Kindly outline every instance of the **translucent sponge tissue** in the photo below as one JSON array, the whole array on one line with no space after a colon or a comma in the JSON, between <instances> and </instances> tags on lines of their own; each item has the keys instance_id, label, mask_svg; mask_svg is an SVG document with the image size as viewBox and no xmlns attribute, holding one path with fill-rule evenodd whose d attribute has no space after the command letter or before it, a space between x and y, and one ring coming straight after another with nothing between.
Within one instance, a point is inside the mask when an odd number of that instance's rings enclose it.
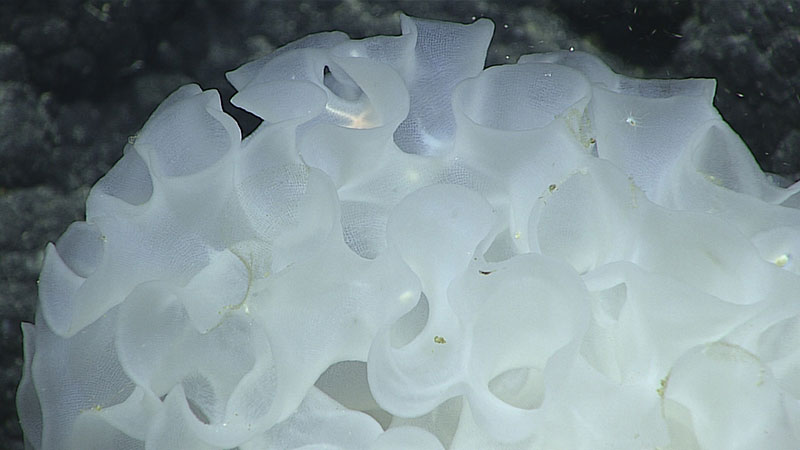
<instances>
[{"instance_id":1,"label":"translucent sponge tissue","mask_svg":"<svg viewBox=\"0 0 800 450\"><path fill-rule=\"evenodd\" d=\"M40 278L36 324L23 324L26 363L16 402L29 449L269 450L274 449L798 449L800 440L800 186L782 183L761 171L744 144L713 108L714 80L640 80L617 75L595 56L570 51L523 56L517 63L483 68L493 26L486 18L467 25L401 17L402 35L352 40L339 31L308 36L227 74L238 93L230 101L264 120L243 140L238 124L221 109L219 94L190 84L177 90L158 107L115 165L90 191L85 221L72 224L55 244L49 244Z\"/></svg>"}]
</instances>

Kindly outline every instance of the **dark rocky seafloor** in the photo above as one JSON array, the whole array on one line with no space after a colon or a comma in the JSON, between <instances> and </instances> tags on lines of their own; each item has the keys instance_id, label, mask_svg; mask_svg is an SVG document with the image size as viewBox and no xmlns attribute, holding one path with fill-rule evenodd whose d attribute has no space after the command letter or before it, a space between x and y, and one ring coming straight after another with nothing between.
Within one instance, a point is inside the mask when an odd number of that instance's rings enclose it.
<instances>
[{"instance_id":1,"label":"dark rocky seafloor","mask_svg":"<svg viewBox=\"0 0 800 450\"><path fill-rule=\"evenodd\" d=\"M470 22L476 17L491 17L497 25L487 64L513 62L522 54L574 47L601 55L617 72L639 77L709 77L718 79L716 106L751 149L764 170L795 180L800 178L800 1L764 0L635 0L443 1L399 1L135 0L3 0L0 4L0 351L0 448L11 450L24 448L16 413L15 392L22 366L20 321L33 321L36 301L36 281L46 242L55 240L72 221L82 219L87 191L120 157L128 136L135 134L158 103L180 85L197 81L204 89L218 88L225 102L233 93L223 73L311 32L337 29L355 37L399 33L398 10L419 17ZM225 109L237 118L245 134L257 124L256 118L229 106Z\"/></svg>"}]
</instances>

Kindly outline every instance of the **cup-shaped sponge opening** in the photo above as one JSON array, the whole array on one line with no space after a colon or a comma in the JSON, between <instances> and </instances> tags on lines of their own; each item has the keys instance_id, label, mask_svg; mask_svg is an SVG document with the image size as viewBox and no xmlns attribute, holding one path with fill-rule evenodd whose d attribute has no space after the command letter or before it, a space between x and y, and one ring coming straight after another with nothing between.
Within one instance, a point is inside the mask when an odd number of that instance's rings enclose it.
<instances>
[{"instance_id":1,"label":"cup-shaped sponge opening","mask_svg":"<svg viewBox=\"0 0 800 450\"><path fill-rule=\"evenodd\" d=\"M456 90L454 97L456 108L477 124L491 128L510 131L527 130L544 127L581 100L589 96L592 91L588 81L581 73L570 68L556 65L531 63L488 68L477 77L463 81Z\"/></svg>"}]
</instances>

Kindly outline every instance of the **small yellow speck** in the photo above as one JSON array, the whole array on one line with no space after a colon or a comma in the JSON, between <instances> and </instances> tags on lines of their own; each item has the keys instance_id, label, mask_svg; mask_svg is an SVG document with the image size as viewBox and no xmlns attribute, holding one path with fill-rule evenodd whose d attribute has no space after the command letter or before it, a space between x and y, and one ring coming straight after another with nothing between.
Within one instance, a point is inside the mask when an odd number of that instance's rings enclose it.
<instances>
[{"instance_id":1,"label":"small yellow speck","mask_svg":"<svg viewBox=\"0 0 800 450\"><path fill-rule=\"evenodd\" d=\"M550 193L551 192L555 191L557 189L557 185L555 184L550 184L548 189L549 189Z\"/></svg>"},{"instance_id":2,"label":"small yellow speck","mask_svg":"<svg viewBox=\"0 0 800 450\"><path fill-rule=\"evenodd\" d=\"M776 258L774 262L778 267L783 267L788 263L789 259L789 255L787 254L783 254Z\"/></svg>"},{"instance_id":3,"label":"small yellow speck","mask_svg":"<svg viewBox=\"0 0 800 450\"><path fill-rule=\"evenodd\" d=\"M718 186L723 186L723 184L722 180L717 177L713 175L706 175L706 179L710 182Z\"/></svg>"},{"instance_id":4,"label":"small yellow speck","mask_svg":"<svg viewBox=\"0 0 800 450\"><path fill-rule=\"evenodd\" d=\"M433 340L434 340L435 343L440 344L445 344L446 342L445 338L441 336L434 336Z\"/></svg>"},{"instance_id":5,"label":"small yellow speck","mask_svg":"<svg viewBox=\"0 0 800 450\"><path fill-rule=\"evenodd\" d=\"M521 231L520 233L519 231L515 233L514 236L515 239L520 239L521 237Z\"/></svg>"},{"instance_id":6,"label":"small yellow speck","mask_svg":"<svg viewBox=\"0 0 800 450\"><path fill-rule=\"evenodd\" d=\"M660 386L657 390L658 395L663 398L665 394L665 391L667 387L669 379L669 375L666 376L666 377L660 380Z\"/></svg>"}]
</instances>

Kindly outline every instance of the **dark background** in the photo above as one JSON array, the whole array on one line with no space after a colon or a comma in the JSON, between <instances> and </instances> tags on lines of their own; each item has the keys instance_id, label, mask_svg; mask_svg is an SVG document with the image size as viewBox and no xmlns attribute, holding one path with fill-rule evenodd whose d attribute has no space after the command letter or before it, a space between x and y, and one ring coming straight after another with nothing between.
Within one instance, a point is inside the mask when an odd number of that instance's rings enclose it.
<instances>
[{"instance_id":1,"label":"dark background","mask_svg":"<svg viewBox=\"0 0 800 450\"><path fill-rule=\"evenodd\" d=\"M158 103L179 86L191 82L220 90L224 102L234 93L224 80L224 72L311 32L339 29L357 38L377 34L399 34L398 10L416 16L469 23L477 17L491 17L497 26L487 63L514 62L521 54L571 48L599 53L617 72L639 77L717 77L716 107L750 147L763 169L797 180L800 176L800 0L661 0L430 1L393 1L141 0L1 0L0 5L0 359L0 449L22 449L22 441L13 400L22 365L20 321L33 321L36 298L35 284L46 242L55 240L70 222L82 219L87 190L120 156L128 136L135 134ZM245 134L258 123L254 117L225 106L241 123Z\"/></svg>"}]
</instances>

